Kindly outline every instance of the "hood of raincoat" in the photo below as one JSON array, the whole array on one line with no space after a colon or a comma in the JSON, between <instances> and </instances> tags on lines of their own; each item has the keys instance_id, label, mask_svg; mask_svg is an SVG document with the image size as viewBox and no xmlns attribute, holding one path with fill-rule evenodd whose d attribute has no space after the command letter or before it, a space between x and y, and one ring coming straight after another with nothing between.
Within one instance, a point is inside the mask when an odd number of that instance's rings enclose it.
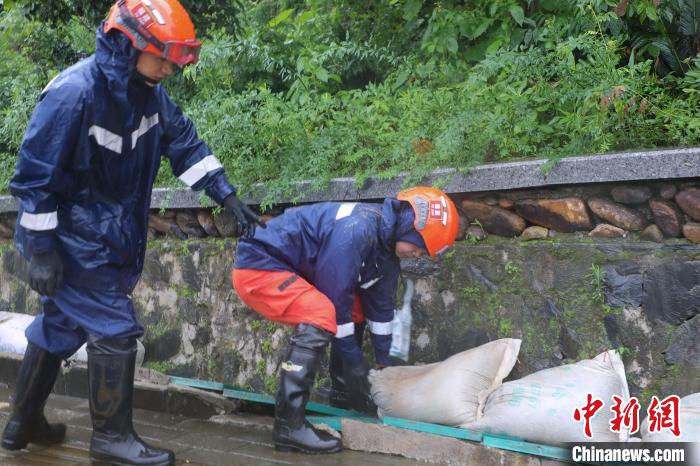
<instances>
[{"instance_id":1,"label":"hood of raincoat","mask_svg":"<svg viewBox=\"0 0 700 466\"><path fill-rule=\"evenodd\" d=\"M209 147L197 135L195 126L169 97L162 86L149 87L134 76L139 52L133 48L127 36L117 31L104 34L101 25L96 34L96 53L63 71L48 84L41 95L23 138L15 174L10 184L10 190L21 202L16 238L17 249L27 257L57 249L62 253L66 283L93 290L131 292L143 269L150 203L153 185L163 156L169 160L174 174L196 191L203 191L218 203L236 190L227 181L223 168Z\"/></svg>"},{"instance_id":2,"label":"hood of raincoat","mask_svg":"<svg viewBox=\"0 0 700 466\"><path fill-rule=\"evenodd\" d=\"M399 201L394 198L386 198L382 207L382 223L380 231L385 248L392 252L397 241L407 241L421 248L426 247L422 237L417 231L414 226L415 214L410 204Z\"/></svg>"},{"instance_id":3,"label":"hood of raincoat","mask_svg":"<svg viewBox=\"0 0 700 466\"><path fill-rule=\"evenodd\" d=\"M107 34L104 33L104 20L98 28L96 34L96 48L95 57L98 68L106 77L110 94L121 104L126 106L128 102L129 83L133 75L140 52L132 46L130 39L121 32L114 30Z\"/></svg>"}]
</instances>

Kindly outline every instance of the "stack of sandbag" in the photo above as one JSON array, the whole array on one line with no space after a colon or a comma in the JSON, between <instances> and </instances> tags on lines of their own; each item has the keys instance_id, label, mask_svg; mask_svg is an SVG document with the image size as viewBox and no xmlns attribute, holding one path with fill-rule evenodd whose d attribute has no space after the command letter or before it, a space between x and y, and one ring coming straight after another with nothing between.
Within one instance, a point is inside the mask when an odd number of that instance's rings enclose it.
<instances>
[{"instance_id":1,"label":"stack of sandbag","mask_svg":"<svg viewBox=\"0 0 700 466\"><path fill-rule=\"evenodd\" d=\"M609 422L614 415L610 408L613 404L612 396L616 395L623 400L623 405L629 401L629 391L622 361L617 353L612 350L603 353L592 359L539 371L517 380L506 382L490 394L486 402L482 418L474 423L463 424L464 427L498 435L504 435L532 442L553 445L560 445L567 442L608 442L627 441L629 437L628 429L618 434L610 431ZM592 440L585 437L583 420L576 422L573 418L574 410L585 407L589 392L593 397L602 400L604 405L590 421Z\"/></svg>"},{"instance_id":2,"label":"stack of sandbag","mask_svg":"<svg viewBox=\"0 0 700 466\"><path fill-rule=\"evenodd\" d=\"M500 339L454 355L442 362L419 366L397 366L371 372L372 396L378 408L379 417L389 416L453 426L468 424L477 420L489 394L501 385L502 381L510 372L517 359L521 343L520 339Z\"/></svg>"},{"instance_id":3,"label":"stack of sandbag","mask_svg":"<svg viewBox=\"0 0 700 466\"><path fill-rule=\"evenodd\" d=\"M680 400L679 415L680 436L676 437L667 429L663 429L659 432L650 433L648 429L650 420L646 417L642 423L641 432L643 442L700 442L700 392L686 396Z\"/></svg>"}]
</instances>

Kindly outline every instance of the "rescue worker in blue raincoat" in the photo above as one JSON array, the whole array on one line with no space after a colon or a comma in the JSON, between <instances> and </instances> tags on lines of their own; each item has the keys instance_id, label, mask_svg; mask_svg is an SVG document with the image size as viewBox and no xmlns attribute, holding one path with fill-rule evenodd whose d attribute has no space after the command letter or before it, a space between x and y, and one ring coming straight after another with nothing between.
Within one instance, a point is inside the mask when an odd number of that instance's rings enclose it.
<instances>
[{"instance_id":1,"label":"rescue worker in blue raincoat","mask_svg":"<svg viewBox=\"0 0 700 466\"><path fill-rule=\"evenodd\" d=\"M59 74L42 92L22 142L19 158L9 189L20 201L15 245L29 262L28 273L30 286L41 294L42 311L27 329L28 346L18 379L12 414L2 434L2 447L12 450L24 448L28 443L57 443L63 440L66 428L63 424L48 424L42 411L59 371L61 359L68 358L87 341L90 410L94 427L89 452L92 461L105 464L174 465L174 452L145 444L132 429L132 403L136 340L144 331L137 321L130 296L143 270L151 193L162 155L168 158L174 174L195 191L201 190L235 216L241 235L253 235L257 224L264 227L264 222L236 197L236 192L210 148L198 137L194 126L171 100L160 82L172 74L174 67L196 63L200 46L188 14L177 0L118 0L96 32L96 53Z\"/></svg>"},{"instance_id":2,"label":"rescue worker in blue raincoat","mask_svg":"<svg viewBox=\"0 0 700 466\"><path fill-rule=\"evenodd\" d=\"M434 258L446 252L454 243L459 224L456 207L447 195L434 188L418 187L404 191L380 204L360 203L324 203L289 209L282 215L270 221L266 230L258 230L253 237L239 240L232 277L233 285L243 302L270 320L295 325L285 361L281 366L279 390L276 397L273 441L277 449L317 453L330 453L342 450L339 439L316 429L305 420L305 406L322 356L332 339L330 363L331 389L330 402L335 406L368 412L377 411L370 397L368 374L369 367L360 348L364 326L368 326L378 368L390 365L391 334L401 258L418 257L426 251Z\"/></svg>"}]
</instances>

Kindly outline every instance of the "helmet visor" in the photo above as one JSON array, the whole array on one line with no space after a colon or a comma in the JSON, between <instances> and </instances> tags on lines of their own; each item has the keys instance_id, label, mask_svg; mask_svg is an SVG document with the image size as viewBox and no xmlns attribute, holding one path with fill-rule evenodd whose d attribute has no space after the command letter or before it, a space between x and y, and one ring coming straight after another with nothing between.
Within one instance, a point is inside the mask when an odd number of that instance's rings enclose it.
<instances>
[{"instance_id":1,"label":"helmet visor","mask_svg":"<svg viewBox=\"0 0 700 466\"><path fill-rule=\"evenodd\" d=\"M164 58L178 65L182 66L194 64L198 61L199 54L201 46L201 42L191 41L169 41L164 43L163 58Z\"/></svg>"}]
</instances>

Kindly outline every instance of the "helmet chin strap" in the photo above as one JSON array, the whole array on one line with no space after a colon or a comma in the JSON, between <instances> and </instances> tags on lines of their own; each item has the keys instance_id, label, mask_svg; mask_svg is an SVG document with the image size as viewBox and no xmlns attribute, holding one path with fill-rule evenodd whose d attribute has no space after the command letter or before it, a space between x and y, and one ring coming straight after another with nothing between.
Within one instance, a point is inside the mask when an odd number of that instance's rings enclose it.
<instances>
[{"instance_id":1,"label":"helmet chin strap","mask_svg":"<svg viewBox=\"0 0 700 466\"><path fill-rule=\"evenodd\" d=\"M142 82L147 85L151 87L153 87L160 83L160 81L156 80L153 79L146 76L141 73L135 68L133 71L133 77L138 81Z\"/></svg>"}]
</instances>

